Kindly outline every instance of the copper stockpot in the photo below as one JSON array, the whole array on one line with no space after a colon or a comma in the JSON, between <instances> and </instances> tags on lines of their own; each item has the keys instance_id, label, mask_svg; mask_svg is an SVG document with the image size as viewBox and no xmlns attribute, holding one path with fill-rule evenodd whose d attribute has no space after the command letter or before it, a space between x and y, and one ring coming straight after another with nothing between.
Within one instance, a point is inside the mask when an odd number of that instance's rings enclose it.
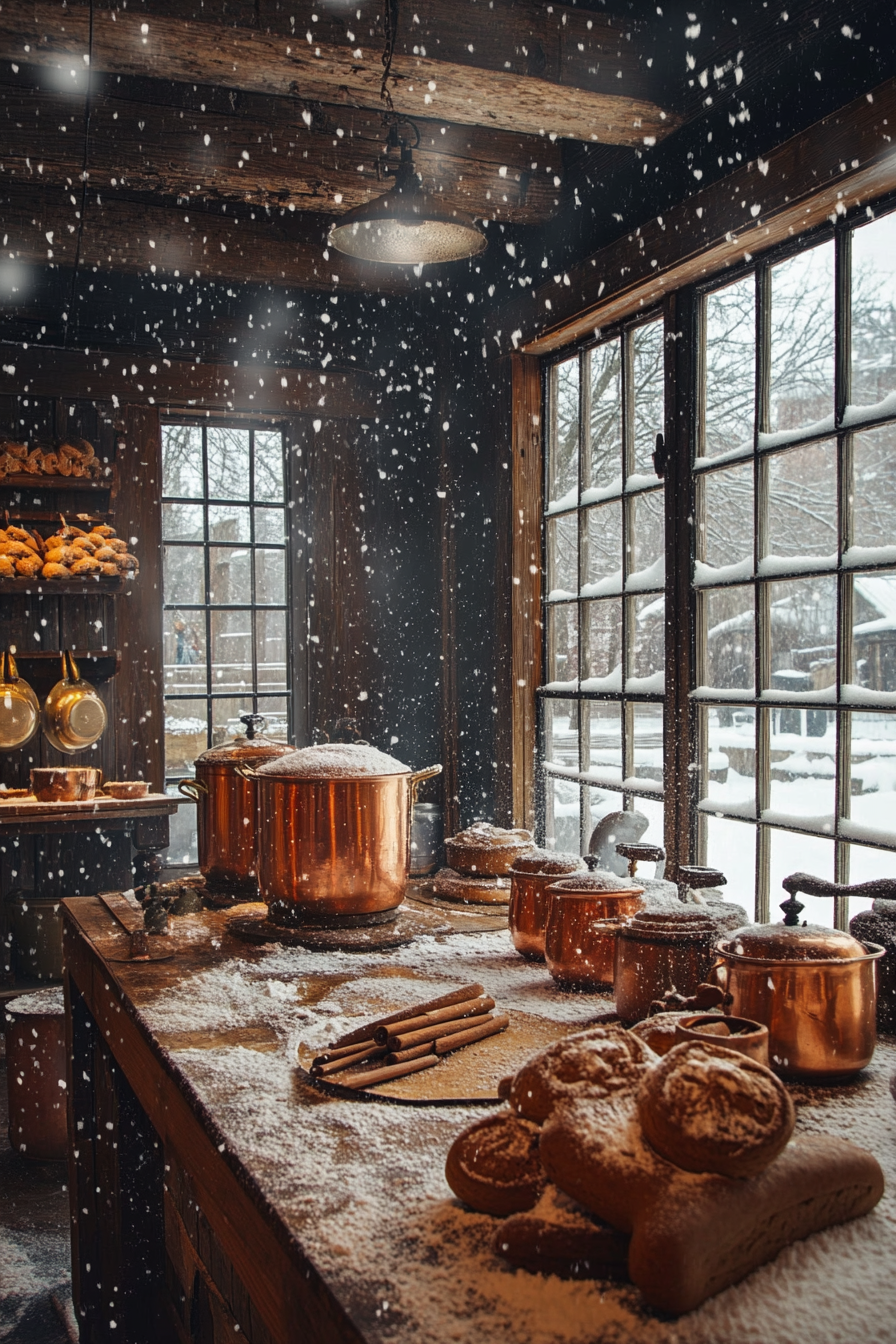
<instances>
[{"instance_id":1,"label":"copper stockpot","mask_svg":"<svg viewBox=\"0 0 896 1344\"><path fill-rule=\"evenodd\" d=\"M718 943L714 976L721 988L731 995L730 1012L765 1024L769 1030L769 1056L772 1069L786 1078L834 1081L855 1075L871 1061L876 1041L876 963L885 950L875 943L861 942L845 932L825 927L797 923L803 907L795 898L798 890L821 896L834 896L850 890L805 874L793 874L782 883L791 896L781 905L786 917L783 924L746 925Z\"/></svg>"},{"instance_id":2,"label":"copper stockpot","mask_svg":"<svg viewBox=\"0 0 896 1344\"><path fill-rule=\"evenodd\" d=\"M241 715L247 733L202 754L195 762L196 778L179 782L179 791L197 804L199 867L209 886L249 896L258 896L257 857L258 807L257 788L254 780L241 774L237 767L241 765L253 766L293 751L290 746L257 735L266 724L262 715Z\"/></svg>"},{"instance_id":3,"label":"copper stockpot","mask_svg":"<svg viewBox=\"0 0 896 1344\"><path fill-rule=\"evenodd\" d=\"M685 996L694 995L699 984L705 982L713 963L713 950L718 930L715 920L684 908L680 911L644 911L636 916L619 932L616 951L615 982L616 1006L620 1019L626 1023L638 1022L647 1017L652 1003L673 988ZM756 1014L742 1012L742 1016L755 1018Z\"/></svg>"},{"instance_id":4,"label":"copper stockpot","mask_svg":"<svg viewBox=\"0 0 896 1344\"><path fill-rule=\"evenodd\" d=\"M272 761L258 771L243 770L257 783L259 807L258 879L262 899L269 903L271 919L284 923L327 923L378 915L397 907L403 900L409 872L411 810L417 784L442 772L440 764L414 773L402 765L395 773L316 776L289 774L289 762ZM359 746L339 746L339 752L349 761L353 750L373 750ZM321 749L307 748L296 757Z\"/></svg>"},{"instance_id":5,"label":"copper stockpot","mask_svg":"<svg viewBox=\"0 0 896 1344\"><path fill-rule=\"evenodd\" d=\"M575 988L589 990L613 987L617 935L627 920L642 908L643 888L630 885L613 890L606 877L593 874L572 877L555 882L548 890L549 905L545 933L545 960L549 971L556 980Z\"/></svg>"},{"instance_id":6,"label":"copper stockpot","mask_svg":"<svg viewBox=\"0 0 896 1344\"><path fill-rule=\"evenodd\" d=\"M517 951L525 957L535 960L545 960L545 933L549 904L548 889L562 876L585 871L584 861L575 855L536 850L529 854L518 858L510 869L511 885L508 919L512 940Z\"/></svg>"}]
</instances>

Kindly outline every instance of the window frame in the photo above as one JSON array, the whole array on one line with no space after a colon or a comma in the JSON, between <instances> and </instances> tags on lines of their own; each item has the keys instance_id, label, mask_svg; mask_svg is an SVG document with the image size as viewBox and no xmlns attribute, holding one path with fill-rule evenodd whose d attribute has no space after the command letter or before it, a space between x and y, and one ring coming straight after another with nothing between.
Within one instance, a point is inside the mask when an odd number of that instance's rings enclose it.
<instances>
[{"instance_id":1,"label":"window frame","mask_svg":"<svg viewBox=\"0 0 896 1344\"><path fill-rule=\"evenodd\" d=\"M768 464L775 453L835 438L837 458L837 563L774 573L774 582L820 575L835 576L837 596L836 697L826 708L834 712L836 729L834 835L836 881L846 880L850 844L894 852L895 843L844 835L840 825L849 796L849 745L846 737L852 711L862 708L896 715L896 706L845 704L839 691L852 665L852 582L854 574L896 569L893 561L844 565L843 552L852 542L852 531L843 527L850 511L853 436L875 426L894 423L895 416L876 415L844 426L843 415L849 401L851 288L849 263L854 229L895 210L896 196L889 194L847 211L839 207L835 218L755 254L670 291L662 300L666 326L676 332L676 341L666 341L665 439L669 458L666 476L666 573L667 633L664 765L667 868L673 876L679 863L704 860L706 843L705 814L716 808L702 810L692 762L705 763L705 746L698 727L702 706L733 702L731 698L695 697L698 593L717 585L694 583L695 528L686 528L687 515L697 518L698 484L722 463L695 464L699 443L703 352L702 317L706 295L748 274L766 277L772 266L829 239L835 240L833 428L792 437L783 448L758 444L769 399L766 372L759 357L755 362L754 439L751 452L735 460L753 465L754 507L764 507L759 484L768 480ZM542 569L546 574L545 529L550 411L545 370L599 343L593 337L564 345L555 340L548 355L521 354L517 361L534 361L542 374L543 459L541 507ZM757 854L756 918L769 918L768 851L772 830L793 830L805 836L822 833L763 819L758 796L755 819ZM762 699L761 659L767 665L767 639L755 639L756 677L752 695L739 696L736 704L753 705L758 722L771 714L770 703ZM772 578L760 574L755 514L750 584L754 592L754 628L760 629L760 592L764 606ZM539 839L544 839L544 799L541 721L539 716L534 777L538 788L535 816ZM634 292L627 315L596 334L600 341L651 316ZM543 636L539 685L529 684L537 706L554 692L545 691L547 642ZM681 668L674 667L669 654L682 634L686 645ZM757 320L767 357L768 319L757 302ZM845 926L848 902L837 899L834 923ZM762 786L767 809L767 780L761 785L757 767L757 794ZM764 742L763 770L767 773L769 750ZM672 751L674 723L682 730ZM544 618L547 609L546 590L539 603Z\"/></svg>"}]
</instances>

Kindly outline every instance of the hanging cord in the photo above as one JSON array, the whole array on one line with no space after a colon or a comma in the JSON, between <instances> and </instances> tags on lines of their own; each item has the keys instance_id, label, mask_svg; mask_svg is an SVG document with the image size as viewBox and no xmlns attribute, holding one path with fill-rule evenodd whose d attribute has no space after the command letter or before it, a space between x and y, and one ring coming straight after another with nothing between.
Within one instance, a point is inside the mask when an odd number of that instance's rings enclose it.
<instances>
[{"instance_id":1,"label":"hanging cord","mask_svg":"<svg viewBox=\"0 0 896 1344\"><path fill-rule=\"evenodd\" d=\"M81 253L85 214L88 182L89 138L90 127L94 15L94 0L90 0L89 13L88 55L87 66L87 90L85 100L84 129L84 146L82 162L82 182L79 223L76 242L76 251L72 276L69 301L64 330L63 348L67 348L68 342L69 327L74 325L72 320L76 296L76 285Z\"/></svg>"},{"instance_id":2,"label":"hanging cord","mask_svg":"<svg viewBox=\"0 0 896 1344\"><path fill-rule=\"evenodd\" d=\"M385 45L382 57L383 71L380 94L381 99L386 105L390 112L394 111L393 101L388 88L388 82L397 34L398 20L398 0L384 0L384 15Z\"/></svg>"}]
</instances>

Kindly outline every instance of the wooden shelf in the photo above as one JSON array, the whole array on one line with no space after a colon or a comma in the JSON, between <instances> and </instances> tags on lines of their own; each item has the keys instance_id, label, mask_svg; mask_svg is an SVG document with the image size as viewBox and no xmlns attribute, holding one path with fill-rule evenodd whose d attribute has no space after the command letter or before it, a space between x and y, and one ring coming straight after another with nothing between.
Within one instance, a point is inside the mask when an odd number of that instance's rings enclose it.
<instances>
[{"instance_id":1,"label":"wooden shelf","mask_svg":"<svg viewBox=\"0 0 896 1344\"><path fill-rule=\"evenodd\" d=\"M86 492L101 490L112 490L116 482L116 474L113 467L108 477L97 479L78 477L66 477L58 475L24 473L19 475L8 475L0 480L0 489L29 490L44 490Z\"/></svg>"},{"instance_id":2,"label":"wooden shelf","mask_svg":"<svg viewBox=\"0 0 896 1344\"><path fill-rule=\"evenodd\" d=\"M121 653L117 649L97 650L75 649L70 651L82 674L87 680L94 681L109 680L117 674L121 665ZM51 673L57 674L61 658L61 650L41 650L32 652L28 651L14 653L17 666L29 682Z\"/></svg>"},{"instance_id":3,"label":"wooden shelf","mask_svg":"<svg viewBox=\"0 0 896 1344\"><path fill-rule=\"evenodd\" d=\"M37 577L0 578L0 595L26 595L31 594L43 597L58 597L112 594L122 592L132 582L119 575L114 577L102 576L95 578L87 576L83 577L74 577L67 580L49 580Z\"/></svg>"}]
</instances>

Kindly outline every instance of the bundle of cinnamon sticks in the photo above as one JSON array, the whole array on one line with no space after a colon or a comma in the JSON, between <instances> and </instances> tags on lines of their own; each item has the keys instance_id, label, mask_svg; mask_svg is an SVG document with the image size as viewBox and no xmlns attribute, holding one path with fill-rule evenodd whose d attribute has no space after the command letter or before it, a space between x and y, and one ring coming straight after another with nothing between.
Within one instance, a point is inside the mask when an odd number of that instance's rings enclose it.
<instances>
[{"instance_id":1,"label":"bundle of cinnamon sticks","mask_svg":"<svg viewBox=\"0 0 896 1344\"><path fill-rule=\"evenodd\" d=\"M339 1038L312 1062L311 1074L316 1077L331 1078L342 1086L358 1090L431 1067L450 1052L503 1031L510 1024L507 1015L494 1015L495 1001L486 994L482 985L474 983L367 1024ZM347 1072L375 1060L378 1067L358 1072Z\"/></svg>"}]
</instances>

